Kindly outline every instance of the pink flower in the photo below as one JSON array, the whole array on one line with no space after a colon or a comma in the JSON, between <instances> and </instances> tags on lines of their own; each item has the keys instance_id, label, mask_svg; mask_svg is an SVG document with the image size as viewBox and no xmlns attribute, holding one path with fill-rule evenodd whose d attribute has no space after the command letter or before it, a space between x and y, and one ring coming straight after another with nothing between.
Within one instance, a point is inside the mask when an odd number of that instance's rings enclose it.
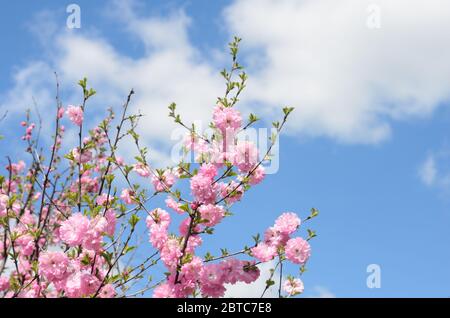
<instances>
[{"instance_id":1,"label":"pink flower","mask_svg":"<svg viewBox=\"0 0 450 318\"><path fill-rule=\"evenodd\" d=\"M213 226L219 223L223 218L225 214L225 211L223 207L218 205L208 204L207 205L203 205L197 210L200 212L202 219L208 220L204 224L207 226Z\"/></svg>"},{"instance_id":2,"label":"pink flower","mask_svg":"<svg viewBox=\"0 0 450 318\"><path fill-rule=\"evenodd\" d=\"M5 217L7 214L7 210L9 199L8 195L0 194L0 217Z\"/></svg>"},{"instance_id":3,"label":"pink flower","mask_svg":"<svg viewBox=\"0 0 450 318\"><path fill-rule=\"evenodd\" d=\"M260 243L256 246L251 249L252 255L256 258L262 262L266 262L272 260L275 256L277 254L277 250L276 247L267 244L262 242L263 243Z\"/></svg>"},{"instance_id":4,"label":"pink flower","mask_svg":"<svg viewBox=\"0 0 450 318\"><path fill-rule=\"evenodd\" d=\"M20 235L19 238L15 241L15 245L16 245L16 243L20 250L20 254L26 256L30 256L33 252L35 249L35 242L33 236L30 235L30 234Z\"/></svg>"},{"instance_id":5,"label":"pink flower","mask_svg":"<svg viewBox=\"0 0 450 318\"><path fill-rule=\"evenodd\" d=\"M133 191L129 189L123 189L121 193L120 199L121 198L124 202L126 204L130 204L134 203L134 191Z\"/></svg>"},{"instance_id":6,"label":"pink flower","mask_svg":"<svg viewBox=\"0 0 450 318\"><path fill-rule=\"evenodd\" d=\"M161 176L153 175L152 176L152 183L154 186L156 192L162 192L167 190L171 188L175 183L177 179L177 175L170 170L166 170Z\"/></svg>"},{"instance_id":7,"label":"pink flower","mask_svg":"<svg viewBox=\"0 0 450 318\"><path fill-rule=\"evenodd\" d=\"M214 203L216 199L217 193L219 189L219 185L216 183L213 184L213 179L216 172L211 164L204 164L200 167L200 171L196 175L191 178L190 187L193 194L197 201L207 204Z\"/></svg>"},{"instance_id":8,"label":"pink flower","mask_svg":"<svg viewBox=\"0 0 450 318\"><path fill-rule=\"evenodd\" d=\"M302 281L300 279L296 278L288 278L283 284L283 289L288 295L293 296L302 293L304 290L304 285Z\"/></svg>"},{"instance_id":9,"label":"pink flower","mask_svg":"<svg viewBox=\"0 0 450 318\"><path fill-rule=\"evenodd\" d=\"M108 222L106 218L99 215L90 221L90 222L88 231L86 233L82 243L83 248L95 251L99 251L101 247L103 240L103 234L107 232Z\"/></svg>"},{"instance_id":10,"label":"pink flower","mask_svg":"<svg viewBox=\"0 0 450 318\"><path fill-rule=\"evenodd\" d=\"M59 119L63 117L65 111L63 107L59 107L58 109L57 116Z\"/></svg>"},{"instance_id":11,"label":"pink flower","mask_svg":"<svg viewBox=\"0 0 450 318\"><path fill-rule=\"evenodd\" d=\"M67 109L67 114L69 117L69 119L76 125L80 127L83 121L83 111L81 107L77 106L73 106L69 105Z\"/></svg>"},{"instance_id":12,"label":"pink flower","mask_svg":"<svg viewBox=\"0 0 450 318\"><path fill-rule=\"evenodd\" d=\"M12 163L9 167L8 165L7 170L11 171L14 174L18 174L22 172L26 165L24 161L21 160L17 163Z\"/></svg>"},{"instance_id":13,"label":"pink flower","mask_svg":"<svg viewBox=\"0 0 450 318\"><path fill-rule=\"evenodd\" d=\"M208 178L213 179L217 174L217 169L215 165L210 163L205 163L200 166L200 168L199 173Z\"/></svg>"},{"instance_id":14,"label":"pink flower","mask_svg":"<svg viewBox=\"0 0 450 318\"><path fill-rule=\"evenodd\" d=\"M167 207L173 210L179 214L182 214L186 212L180 208L180 204L176 202L173 198L169 196L165 201Z\"/></svg>"},{"instance_id":15,"label":"pink flower","mask_svg":"<svg viewBox=\"0 0 450 318\"><path fill-rule=\"evenodd\" d=\"M113 236L115 231L116 223L116 215L114 210L110 209L108 209L105 214L105 218L107 222L107 224L105 229L105 233L110 236Z\"/></svg>"},{"instance_id":16,"label":"pink flower","mask_svg":"<svg viewBox=\"0 0 450 318\"><path fill-rule=\"evenodd\" d=\"M201 290L202 295L206 297L223 297L225 292L225 287L222 285L224 284L223 275L220 264L213 264L204 266L200 274L199 278Z\"/></svg>"},{"instance_id":17,"label":"pink flower","mask_svg":"<svg viewBox=\"0 0 450 318\"><path fill-rule=\"evenodd\" d=\"M75 298L83 297L88 296L95 293L99 287L101 283L97 277L89 273L91 272L86 272L76 272L68 278L66 284L65 288L65 292L68 297Z\"/></svg>"},{"instance_id":18,"label":"pink flower","mask_svg":"<svg viewBox=\"0 0 450 318\"><path fill-rule=\"evenodd\" d=\"M141 163L137 163L139 164L135 164L133 169L136 173L142 177L149 177L151 173L149 167Z\"/></svg>"},{"instance_id":19,"label":"pink flower","mask_svg":"<svg viewBox=\"0 0 450 318\"><path fill-rule=\"evenodd\" d=\"M96 203L99 205L106 205L107 201L110 206L111 204L111 203L114 198L115 197L105 194L107 193L103 193L96 198Z\"/></svg>"},{"instance_id":20,"label":"pink flower","mask_svg":"<svg viewBox=\"0 0 450 318\"><path fill-rule=\"evenodd\" d=\"M201 258L197 256L193 256L192 260L188 263L183 265L181 269L181 273L185 281L193 281L195 282L198 278L201 270L203 266L203 262Z\"/></svg>"},{"instance_id":21,"label":"pink flower","mask_svg":"<svg viewBox=\"0 0 450 318\"><path fill-rule=\"evenodd\" d=\"M238 143L235 150L235 154L233 160L233 164L238 167L241 172L250 172L254 168L257 163L258 159L258 153L257 149L253 143L248 141L244 141Z\"/></svg>"},{"instance_id":22,"label":"pink flower","mask_svg":"<svg viewBox=\"0 0 450 318\"><path fill-rule=\"evenodd\" d=\"M243 265L241 261L237 259L233 258L229 258L220 263L221 271L223 272L224 278L224 282L227 283L234 284L239 281L241 277L240 276L242 272Z\"/></svg>"},{"instance_id":23,"label":"pink flower","mask_svg":"<svg viewBox=\"0 0 450 318\"><path fill-rule=\"evenodd\" d=\"M40 254L39 259L39 274L45 277L49 281L51 282L64 279L66 275L67 268L69 263L68 257L62 252L45 252Z\"/></svg>"},{"instance_id":24,"label":"pink flower","mask_svg":"<svg viewBox=\"0 0 450 318\"><path fill-rule=\"evenodd\" d=\"M185 146L188 151L194 151L201 154L202 153L206 153L208 150L208 143L204 140L195 136L189 134L185 137L184 144Z\"/></svg>"},{"instance_id":25,"label":"pink flower","mask_svg":"<svg viewBox=\"0 0 450 318\"><path fill-rule=\"evenodd\" d=\"M82 164L86 163L92 160L92 153L90 150L84 149L83 150L80 158L80 152L78 147L75 147L72 151L72 153L74 160L77 164L79 162Z\"/></svg>"},{"instance_id":26,"label":"pink flower","mask_svg":"<svg viewBox=\"0 0 450 318\"><path fill-rule=\"evenodd\" d=\"M225 201L229 204L235 203L237 201L241 200L244 191L243 187L233 180L231 182L227 183L221 183L220 185L220 189L222 198L226 197Z\"/></svg>"},{"instance_id":27,"label":"pink flower","mask_svg":"<svg viewBox=\"0 0 450 318\"><path fill-rule=\"evenodd\" d=\"M289 235L282 233L279 231L274 227L270 227L265 231L264 242L269 245L275 246L276 247L280 246L284 246L285 244L289 239Z\"/></svg>"},{"instance_id":28,"label":"pink flower","mask_svg":"<svg viewBox=\"0 0 450 318\"><path fill-rule=\"evenodd\" d=\"M162 247L160 255L161 255L161 259L163 262L167 267L168 268L172 270L176 269L178 262L179 259L182 255L181 247L179 241L175 238L169 238Z\"/></svg>"},{"instance_id":29,"label":"pink flower","mask_svg":"<svg viewBox=\"0 0 450 318\"><path fill-rule=\"evenodd\" d=\"M163 227L164 226L154 224L149 228L150 235L149 239L152 246L159 250L161 250L168 239L168 235L167 228Z\"/></svg>"},{"instance_id":30,"label":"pink flower","mask_svg":"<svg viewBox=\"0 0 450 318\"><path fill-rule=\"evenodd\" d=\"M10 285L9 282L9 278L5 276L0 276L0 291L4 291L8 289Z\"/></svg>"},{"instance_id":31,"label":"pink flower","mask_svg":"<svg viewBox=\"0 0 450 318\"><path fill-rule=\"evenodd\" d=\"M253 282L257 280L260 276L260 272L259 268L255 265L255 261L242 261L242 266L239 271L239 281L242 281L248 284Z\"/></svg>"},{"instance_id":32,"label":"pink flower","mask_svg":"<svg viewBox=\"0 0 450 318\"><path fill-rule=\"evenodd\" d=\"M111 298L115 297L116 293L114 288L112 284L106 284L106 285L102 287L98 295L100 299L101 298Z\"/></svg>"},{"instance_id":33,"label":"pink flower","mask_svg":"<svg viewBox=\"0 0 450 318\"><path fill-rule=\"evenodd\" d=\"M264 167L260 165L260 166L257 167L250 176L249 181L250 184L252 185L256 185L263 181L263 180L265 176L265 171Z\"/></svg>"},{"instance_id":34,"label":"pink flower","mask_svg":"<svg viewBox=\"0 0 450 318\"><path fill-rule=\"evenodd\" d=\"M213 121L216 127L221 130L223 134L227 132L234 132L238 130L241 126L242 122L242 118L241 117L240 112L230 107L225 107L220 104L214 108L213 117Z\"/></svg>"},{"instance_id":35,"label":"pink flower","mask_svg":"<svg viewBox=\"0 0 450 318\"><path fill-rule=\"evenodd\" d=\"M147 228L151 228L155 224L163 227L167 229L169 227L171 220L170 216L168 212L162 209L158 208L157 208L150 212L150 215L147 216L146 222Z\"/></svg>"},{"instance_id":36,"label":"pink flower","mask_svg":"<svg viewBox=\"0 0 450 318\"><path fill-rule=\"evenodd\" d=\"M59 230L61 240L70 246L76 246L82 244L83 241L88 230L89 230L90 222L88 218L80 213L76 213L63 222Z\"/></svg>"},{"instance_id":37,"label":"pink flower","mask_svg":"<svg viewBox=\"0 0 450 318\"><path fill-rule=\"evenodd\" d=\"M291 212L286 212L279 216L275 222L275 226L274 227L275 229L283 234L287 234L287 235L291 234L297 230L301 223L301 221L295 213Z\"/></svg>"},{"instance_id":38,"label":"pink flower","mask_svg":"<svg viewBox=\"0 0 450 318\"><path fill-rule=\"evenodd\" d=\"M310 256L311 250L309 243L305 240L299 237L295 238L293 238L289 240L286 244L285 250L286 254L286 258L294 263L299 264L303 264L307 261Z\"/></svg>"},{"instance_id":39,"label":"pink flower","mask_svg":"<svg viewBox=\"0 0 450 318\"><path fill-rule=\"evenodd\" d=\"M175 298L175 295L173 291L173 287L168 283L167 282L159 285L154 289L153 296L155 298Z\"/></svg>"}]
</instances>

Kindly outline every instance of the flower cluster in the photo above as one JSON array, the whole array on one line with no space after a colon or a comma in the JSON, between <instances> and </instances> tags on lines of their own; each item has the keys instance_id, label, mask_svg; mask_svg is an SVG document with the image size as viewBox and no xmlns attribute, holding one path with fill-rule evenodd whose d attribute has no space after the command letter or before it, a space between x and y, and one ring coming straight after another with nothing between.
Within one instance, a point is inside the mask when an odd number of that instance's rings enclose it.
<instances>
[{"instance_id":1,"label":"flower cluster","mask_svg":"<svg viewBox=\"0 0 450 318\"><path fill-rule=\"evenodd\" d=\"M265 233L263 241L255 240L255 245L232 253L223 248L220 256L214 256L209 253L202 257L199 252L207 237L230 216L233 205L242 200L248 191L265 179L264 161L271 157L270 151L292 109L283 108L283 120L274 124L276 131L270 138L271 146L262 154L253 142L239 139L240 134L257 120L252 114L247 125L236 107L238 97L245 85L247 77L243 72L239 74L240 81L234 81L233 73L242 69L236 60L238 38L231 45L233 60L231 71L222 73L226 81L227 89L225 96L219 99L212 111L211 136L198 131L194 125L184 123L173 104L169 106L170 116L187 131L181 160L172 166L157 170L147 159L148 150L142 147L136 130L141 114L128 114L128 106L135 91L130 91L119 118L111 110L103 121L88 131L84 116L88 101L96 92L88 87L86 78L78 82L83 91L82 106L63 106L58 94L52 145L39 145L39 138L32 134L37 125L28 119L20 124L26 129L23 137L30 160L13 162L8 158L4 176L0 174L0 297L98 297L133 296L151 291L154 297L224 297L228 285L239 283L251 284L260 276L259 264L278 258L280 264L285 260L304 266L310 255L309 236L307 240L292 235L300 228L300 218L293 212L283 213ZM122 141L131 139L139 155L128 161L117 155ZM303 283L297 278L288 277L282 285L289 297L303 292ZM156 284L152 284L148 270L159 263L165 267L165 273ZM76 143L69 144L73 139L65 139L64 122L78 130ZM144 229L148 231L149 243L141 244L137 233ZM164 195L164 207L154 205L152 199ZM144 288L138 292L132 287L139 282ZM186 159L192 155L197 160L193 163ZM145 228L141 224L141 218L145 218Z\"/></svg>"}]
</instances>

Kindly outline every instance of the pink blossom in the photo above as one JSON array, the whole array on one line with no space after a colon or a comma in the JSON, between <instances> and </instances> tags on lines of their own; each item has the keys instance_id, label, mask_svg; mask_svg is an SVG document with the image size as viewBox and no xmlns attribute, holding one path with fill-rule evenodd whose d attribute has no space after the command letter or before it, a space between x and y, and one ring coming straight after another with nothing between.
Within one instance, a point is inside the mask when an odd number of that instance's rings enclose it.
<instances>
[{"instance_id":1,"label":"pink blossom","mask_svg":"<svg viewBox=\"0 0 450 318\"><path fill-rule=\"evenodd\" d=\"M259 165L252 173L250 176L249 181L250 184L252 185L256 185L263 181L263 180L265 176L265 170L263 166Z\"/></svg>"},{"instance_id":2,"label":"pink blossom","mask_svg":"<svg viewBox=\"0 0 450 318\"><path fill-rule=\"evenodd\" d=\"M20 250L20 254L26 256L30 256L33 252L35 249L35 241L33 237L29 234L23 234L25 235L20 235L15 242L15 246L16 244L18 246Z\"/></svg>"},{"instance_id":3,"label":"pink blossom","mask_svg":"<svg viewBox=\"0 0 450 318\"><path fill-rule=\"evenodd\" d=\"M133 169L136 173L142 177L149 177L151 173L149 167L141 163L139 163L134 165Z\"/></svg>"},{"instance_id":4,"label":"pink blossom","mask_svg":"<svg viewBox=\"0 0 450 318\"><path fill-rule=\"evenodd\" d=\"M179 214L182 214L186 212L180 208L181 205L175 201L172 197L169 196L165 201L167 207L173 210Z\"/></svg>"},{"instance_id":5,"label":"pink blossom","mask_svg":"<svg viewBox=\"0 0 450 318\"><path fill-rule=\"evenodd\" d=\"M225 292L223 272L222 272L220 264L211 264L203 267L199 278L201 290L202 295L206 297L223 297Z\"/></svg>"},{"instance_id":6,"label":"pink blossom","mask_svg":"<svg viewBox=\"0 0 450 318\"><path fill-rule=\"evenodd\" d=\"M62 107L59 107L58 109L57 116L60 120L63 116L65 111L66 110Z\"/></svg>"},{"instance_id":7,"label":"pink blossom","mask_svg":"<svg viewBox=\"0 0 450 318\"><path fill-rule=\"evenodd\" d=\"M80 245L83 241L88 230L89 230L90 222L88 218L80 213L77 213L71 216L67 220L62 223L59 231L61 240L65 242L68 246L75 246Z\"/></svg>"},{"instance_id":8,"label":"pink blossom","mask_svg":"<svg viewBox=\"0 0 450 318\"><path fill-rule=\"evenodd\" d=\"M98 295L101 298L111 298L115 297L116 293L116 292L113 285L111 284L106 284L106 285L102 287Z\"/></svg>"},{"instance_id":9,"label":"pink blossom","mask_svg":"<svg viewBox=\"0 0 450 318\"><path fill-rule=\"evenodd\" d=\"M180 224L179 229L180 234L184 236L186 235L190 226L191 220L191 218L190 217L186 217ZM196 225L193 229L194 232L200 232L201 228L201 225Z\"/></svg>"},{"instance_id":10,"label":"pink blossom","mask_svg":"<svg viewBox=\"0 0 450 318\"><path fill-rule=\"evenodd\" d=\"M264 240L265 243L276 247L280 246L284 246L285 244L289 239L289 235L282 233L279 231L274 227L270 227L265 231Z\"/></svg>"},{"instance_id":11,"label":"pink blossom","mask_svg":"<svg viewBox=\"0 0 450 318\"><path fill-rule=\"evenodd\" d=\"M207 205L203 205L197 210L200 212L202 219L208 220L204 224L208 226L213 226L219 223L223 218L225 214L225 211L223 207L218 205L208 204Z\"/></svg>"},{"instance_id":12,"label":"pink blossom","mask_svg":"<svg viewBox=\"0 0 450 318\"><path fill-rule=\"evenodd\" d=\"M212 179L217 175L217 169L215 165L210 163L205 163L200 166L199 173L204 176L209 178Z\"/></svg>"},{"instance_id":13,"label":"pink blossom","mask_svg":"<svg viewBox=\"0 0 450 318\"><path fill-rule=\"evenodd\" d=\"M300 279L296 278L288 278L283 284L283 289L288 295L293 296L302 293L304 290L304 285L302 281Z\"/></svg>"},{"instance_id":14,"label":"pink blossom","mask_svg":"<svg viewBox=\"0 0 450 318\"><path fill-rule=\"evenodd\" d=\"M241 172L250 172L254 168L257 163L258 159L258 153L257 149L253 143L248 141L244 141L238 143L235 150L235 154L233 160L233 164L238 167Z\"/></svg>"},{"instance_id":15,"label":"pink blossom","mask_svg":"<svg viewBox=\"0 0 450 318\"><path fill-rule=\"evenodd\" d=\"M107 222L106 228L105 229L105 233L110 236L113 236L115 231L116 223L117 219L116 218L116 214L114 210L110 209L108 209L105 214L105 218Z\"/></svg>"},{"instance_id":16,"label":"pink blossom","mask_svg":"<svg viewBox=\"0 0 450 318\"><path fill-rule=\"evenodd\" d=\"M178 240L175 238L169 238L163 246L160 253L161 257L161 259L166 266L170 269L176 269L178 262L179 259L182 255L181 247Z\"/></svg>"},{"instance_id":17,"label":"pink blossom","mask_svg":"<svg viewBox=\"0 0 450 318\"><path fill-rule=\"evenodd\" d=\"M96 198L96 203L99 205L106 205L107 201L110 206L111 204L111 203L114 198L114 197L109 195L105 193L103 193Z\"/></svg>"},{"instance_id":18,"label":"pink blossom","mask_svg":"<svg viewBox=\"0 0 450 318\"><path fill-rule=\"evenodd\" d=\"M69 105L66 112L69 117L69 119L76 125L80 127L83 121L83 111L81 107L79 106L75 106Z\"/></svg>"},{"instance_id":19,"label":"pink blossom","mask_svg":"<svg viewBox=\"0 0 450 318\"><path fill-rule=\"evenodd\" d=\"M213 184L213 179L216 173L215 167L210 164L203 164L200 168L199 172L191 178L190 187L193 194L197 201L207 204L214 203L216 199L217 193L219 189L219 185L216 183Z\"/></svg>"},{"instance_id":20,"label":"pink blossom","mask_svg":"<svg viewBox=\"0 0 450 318\"><path fill-rule=\"evenodd\" d=\"M154 186L156 192L162 192L167 190L171 188L175 183L177 179L177 174L176 174L170 170L166 170L161 176L156 175L152 175L151 181Z\"/></svg>"},{"instance_id":21,"label":"pink blossom","mask_svg":"<svg viewBox=\"0 0 450 318\"><path fill-rule=\"evenodd\" d=\"M255 265L255 261L244 261L242 262L242 266L243 267L239 268L239 281L242 281L248 284L249 284L255 281L259 278L260 274L260 272L259 268Z\"/></svg>"},{"instance_id":22,"label":"pink blossom","mask_svg":"<svg viewBox=\"0 0 450 318\"><path fill-rule=\"evenodd\" d=\"M173 287L168 283L167 282L159 285L154 289L153 296L155 298L175 298L175 295L173 291Z\"/></svg>"},{"instance_id":23,"label":"pink blossom","mask_svg":"<svg viewBox=\"0 0 450 318\"><path fill-rule=\"evenodd\" d=\"M90 150L84 149L83 150L80 158L80 154L79 147L75 147L72 151L72 154L75 162L78 163L78 162L82 164L86 163L92 160L92 153Z\"/></svg>"},{"instance_id":24,"label":"pink blossom","mask_svg":"<svg viewBox=\"0 0 450 318\"><path fill-rule=\"evenodd\" d=\"M153 224L149 229L150 234L149 237L150 243L151 243L153 247L158 248L156 249L161 250L168 239L168 235L167 228L163 227L164 226Z\"/></svg>"},{"instance_id":25,"label":"pink blossom","mask_svg":"<svg viewBox=\"0 0 450 318\"><path fill-rule=\"evenodd\" d=\"M251 249L252 255L256 258L262 262L266 262L272 260L275 256L277 254L277 250L276 247L267 244L262 242L263 243L260 243L256 246Z\"/></svg>"},{"instance_id":26,"label":"pink blossom","mask_svg":"<svg viewBox=\"0 0 450 318\"><path fill-rule=\"evenodd\" d=\"M8 195L0 194L0 217L3 217L7 215L7 210L9 199Z\"/></svg>"},{"instance_id":27,"label":"pink blossom","mask_svg":"<svg viewBox=\"0 0 450 318\"><path fill-rule=\"evenodd\" d=\"M98 278L88 272L76 272L68 278L66 283L65 290L65 294L69 297L74 298L85 297L95 293L99 287L101 283Z\"/></svg>"},{"instance_id":28,"label":"pink blossom","mask_svg":"<svg viewBox=\"0 0 450 318\"><path fill-rule=\"evenodd\" d=\"M226 203L230 204L234 203L238 201L242 198L244 191L243 187L233 180L231 182L227 183L221 183L220 186L221 195L224 199L226 197L225 202L226 200Z\"/></svg>"},{"instance_id":29,"label":"pink blossom","mask_svg":"<svg viewBox=\"0 0 450 318\"><path fill-rule=\"evenodd\" d=\"M9 167L8 165L7 170L11 171L13 174L17 174L21 173L26 166L25 162L21 160L17 163L12 163Z\"/></svg>"},{"instance_id":30,"label":"pink blossom","mask_svg":"<svg viewBox=\"0 0 450 318\"><path fill-rule=\"evenodd\" d=\"M195 136L189 134L185 137L184 144L186 148L186 149L190 151L194 151L200 154L205 153L208 151L208 143L204 140Z\"/></svg>"},{"instance_id":31,"label":"pink blossom","mask_svg":"<svg viewBox=\"0 0 450 318\"><path fill-rule=\"evenodd\" d=\"M220 263L221 271L223 272L224 278L224 282L234 284L239 281L241 277L240 277L243 266L243 263L239 260L235 258L228 258Z\"/></svg>"},{"instance_id":32,"label":"pink blossom","mask_svg":"<svg viewBox=\"0 0 450 318\"><path fill-rule=\"evenodd\" d=\"M124 202L126 204L130 204L134 203L134 191L133 191L129 189L123 189L121 193L120 199L121 198Z\"/></svg>"},{"instance_id":33,"label":"pink blossom","mask_svg":"<svg viewBox=\"0 0 450 318\"><path fill-rule=\"evenodd\" d=\"M181 268L181 273L183 277L184 280L192 281L196 281L203 266L203 262L201 258L197 256L193 256L192 260L188 263L183 265Z\"/></svg>"},{"instance_id":34,"label":"pink blossom","mask_svg":"<svg viewBox=\"0 0 450 318\"><path fill-rule=\"evenodd\" d=\"M309 243L305 240L299 237L295 238L293 238L289 240L286 244L285 250L286 252L286 258L294 263L299 264L303 264L307 261L310 256L311 250Z\"/></svg>"},{"instance_id":35,"label":"pink blossom","mask_svg":"<svg viewBox=\"0 0 450 318\"><path fill-rule=\"evenodd\" d=\"M61 280L65 278L67 269L69 262L68 257L62 252L45 252L40 254L39 259L39 274L44 276L48 281L52 282L57 280Z\"/></svg>"},{"instance_id":36,"label":"pink blossom","mask_svg":"<svg viewBox=\"0 0 450 318\"><path fill-rule=\"evenodd\" d=\"M291 212L286 212L281 215L276 219L274 228L283 234L287 234L287 235L291 234L297 230L301 223L301 221L297 215L295 213Z\"/></svg>"},{"instance_id":37,"label":"pink blossom","mask_svg":"<svg viewBox=\"0 0 450 318\"><path fill-rule=\"evenodd\" d=\"M4 291L8 289L10 285L9 282L9 278L5 276L0 276L0 291Z\"/></svg>"},{"instance_id":38,"label":"pink blossom","mask_svg":"<svg viewBox=\"0 0 450 318\"><path fill-rule=\"evenodd\" d=\"M90 221L89 228L84 237L82 244L83 247L90 250L99 251L101 247L103 240L103 234L107 232L108 222L106 218L99 215Z\"/></svg>"},{"instance_id":39,"label":"pink blossom","mask_svg":"<svg viewBox=\"0 0 450 318\"><path fill-rule=\"evenodd\" d=\"M167 229L169 227L171 220L170 216L168 212L162 209L158 208L157 208L150 212L150 215L147 216L146 221L147 228L151 228L155 224L163 227Z\"/></svg>"}]
</instances>

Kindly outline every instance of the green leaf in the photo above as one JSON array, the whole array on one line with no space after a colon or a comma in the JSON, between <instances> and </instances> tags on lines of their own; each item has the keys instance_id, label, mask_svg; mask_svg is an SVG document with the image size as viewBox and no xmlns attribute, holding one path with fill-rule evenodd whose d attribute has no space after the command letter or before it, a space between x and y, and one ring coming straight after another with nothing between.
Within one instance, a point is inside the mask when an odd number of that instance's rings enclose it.
<instances>
[{"instance_id":1,"label":"green leaf","mask_svg":"<svg viewBox=\"0 0 450 318\"><path fill-rule=\"evenodd\" d=\"M271 280L273 279L269 279L267 280L266 281L266 288L268 288L276 283L274 282L276 281Z\"/></svg>"},{"instance_id":2,"label":"green leaf","mask_svg":"<svg viewBox=\"0 0 450 318\"><path fill-rule=\"evenodd\" d=\"M205 261L209 261L213 259L214 258L212 254L209 253L211 252L207 252L204 257Z\"/></svg>"},{"instance_id":3,"label":"green leaf","mask_svg":"<svg viewBox=\"0 0 450 318\"><path fill-rule=\"evenodd\" d=\"M134 228L139 221L140 219L136 214L132 214L129 220L129 224Z\"/></svg>"},{"instance_id":4,"label":"green leaf","mask_svg":"<svg viewBox=\"0 0 450 318\"><path fill-rule=\"evenodd\" d=\"M78 82L78 85L82 87L84 92L86 89L87 83L87 79L85 76L83 79Z\"/></svg>"},{"instance_id":5,"label":"green leaf","mask_svg":"<svg viewBox=\"0 0 450 318\"><path fill-rule=\"evenodd\" d=\"M253 123L259 120L259 118L255 115L252 113L249 115L249 122L252 123Z\"/></svg>"},{"instance_id":6,"label":"green leaf","mask_svg":"<svg viewBox=\"0 0 450 318\"><path fill-rule=\"evenodd\" d=\"M122 254L124 255L133 250L136 249L136 246L129 246L127 245L124 249Z\"/></svg>"},{"instance_id":7,"label":"green leaf","mask_svg":"<svg viewBox=\"0 0 450 318\"><path fill-rule=\"evenodd\" d=\"M283 113L284 113L286 117L294 110L294 107L284 107L283 109Z\"/></svg>"},{"instance_id":8,"label":"green leaf","mask_svg":"<svg viewBox=\"0 0 450 318\"><path fill-rule=\"evenodd\" d=\"M308 241L313 238L317 236L315 231L311 230L312 229L307 229L308 235L307 241L308 239Z\"/></svg>"}]
</instances>

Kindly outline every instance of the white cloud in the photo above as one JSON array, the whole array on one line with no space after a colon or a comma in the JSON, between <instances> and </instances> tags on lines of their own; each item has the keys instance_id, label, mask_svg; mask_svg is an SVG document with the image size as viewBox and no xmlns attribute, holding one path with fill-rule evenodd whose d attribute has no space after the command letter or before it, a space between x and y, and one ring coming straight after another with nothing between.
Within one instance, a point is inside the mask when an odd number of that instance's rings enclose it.
<instances>
[{"instance_id":1,"label":"white cloud","mask_svg":"<svg viewBox=\"0 0 450 318\"><path fill-rule=\"evenodd\" d=\"M435 160L433 155L429 155L425 161L424 161L420 167L418 172L420 177L422 181L425 185L430 186L434 184L436 180L436 177L437 173Z\"/></svg>"},{"instance_id":2,"label":"white cloud","mask_svg":"<svg viewBox=\"0 0 450 318\"><path fill-rule=\"evenodd\" d=\"M289 127L292 133L311 136L328 136L344 142L374 143L388 138L391 133L390 121L429 115L440 103L449 100L450 62L450 42L446 40L450 37L450 2L442 0L430 0L424 5L422 1L400 0L393 1L387 0L368 1L350 0L238 0L226 10L224 15L233 32L245 39L244 45L248 48L249 60L253 70L246 101L250 104L269 106L269 112L286 104L297 107ZM381 29L371 29L367 28L368 4L377 4L381 10Z\"/></svg>"},{"instance_id":3,"label":"white cloud","mask_svg":"<svg viewBox=\"0 0 450 318\"><path fill-rule=\"evenodd\" d=\"M315 286L312 288L313 294L309 297L314 298L336 298L336 295L329 290L328 288L321 286Z\"/></svg>"},{"instance_id":4,"label":"white cloud","mask_svg":"<svg viewBox=\"0 0 450 318\"><path fill-rule=\"evenodd\" d=\"M347 142L374 143L390 137L392 121L429 115L441 103L449 99L450 63L450 42L446 41L450 34L450 1L429 0L425 6L416 1L399 0L395 1L381 0L373 2L381 7L381 29L371 30L366 27L367 7L370 2L351 0L334 1L326 0L236 0L223 11L224 27L243 38L243 47L250 74L248 89L243 95L241 109L245 111L256 108L255 112L269 118L285 104L297 107L288 125L289 133L301 136L324 136ZM54 105L54 88L53 69L59 72L67 103L77 103L80 99L78 87L74 84L85 75L99 92L88 106L89 118L99 120L103 113L95 110L121 105L129 90L134 87L136 93L131 107L135 111L140 109L146 116L142 123L140 133L160 162L167 160L169 135L175 126L167 116L167 105L175 100L187 122L198 120L207 121L216 98L223 92L223 83L217 71L217 51L199 52L188 36L191 19L181 10L175 10L167 16L145 16L134 1L117 1L106 10L110 18L121 24L131 38L144 46L144 53L138 57L132 57L117 49L96 29L85 32L89 27L83 24L82 32L55 27L48 12L39 13L30 25L35 31L43 28L43 32L38 32L38 41L46 44L42 60L32 61L16 71L13 88L1 96L0 111L9 110L9 117L30 106L34 97L43 113Z\"/></svg>"},{"instance_id":5,"label":"white cloud","mask_svg":"<svg viewBox=\"0 0 450 318\"><path fill-rule=\"evenodd\" d=\"M450 151L448 147L444 146L438 151L432 153L428 155L426 159L422 162L418 169L418 175L422 182L427 186L431 187L435 187L442 190L446 192L450 189Z\"/></svg>"},{"instance_id":6,"label":"white cloud","mask_svg":"<svg viewBox=\"0 0 450 318\"><path fill-rule=\"evenodd\" d=\"M250 284L241 283L237 283L234 285L228 284L225 286L227 289L225 295L226 298L260 298L264 290L266 285L266 281L270 278L270 270L275 267L275 261L263 263L258 265L258 267L260 270L260 277L254 282ZM271 279L276 283L269 288L264 295L264 298L278 298L279 275L279 271L277 270Z\"/></svg>"},{"instance_id":7,"label":"white cloud","mask_svg":"<svg viewBox=\"0 0 450 318\"><path fill-rule=\"evenodd\" d=\"M80 93L76 83L85 75L89 80L89 84L99 92L87 105L88 118L93 122L98 122L106 113L106 108L113 105L117 111L124 101L131 87L136 91L131 104L131 111L141 111L145 116L138 129L144 144L151 147L151 161L167 164L171 132L177 127L168 116L167 106L172 102L178 102L178 110L186 122L192 122L196 120L207 122L214 104L224 87L217 68L210 65L207 58L195 49L188 39L187 32L190 19L181 11L177 11L166 17L139 17L133 12L133 1L117 2L108 10L111 16L121 16L120 21L132 37L145 44L146 51L141 57L133 58L121 53L97 32L88 33L65 29L57 33L48 20L48 14L39 13L31 25L36 29L41 21L46 31L38 40L47 44L45 60L31 63L18 71L14 79L15 85L2 100L7 101L0 104L0 110L10 110L9 115L21 113L30 106L29 102L34 98L39 101L40 112L47 112L54 104L54 78L51 70L57 70L65 93L65 104L80 103ZM125 153L132 151L129 146ZM42 36L48 37L43 41Z\"/></svg>"}]
</instances>

